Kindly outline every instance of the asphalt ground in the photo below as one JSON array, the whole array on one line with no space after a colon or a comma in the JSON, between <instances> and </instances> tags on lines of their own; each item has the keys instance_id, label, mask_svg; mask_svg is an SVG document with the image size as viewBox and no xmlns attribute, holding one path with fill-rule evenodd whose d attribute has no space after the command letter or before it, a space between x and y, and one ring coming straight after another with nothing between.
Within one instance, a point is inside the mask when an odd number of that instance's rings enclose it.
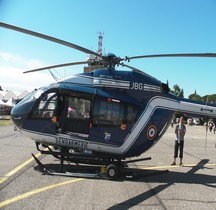
<instances>
[{"instance_id":1,"label":"asphalt ground","mask_svg":"<svg viewBox=\"0 0 216 210\"><path fill-rule=\"evenodd\" d=\"M174 133L174 128L170 127L159 142L140 157L151 157L151 160L131 164L131 167L143 169L144 174L148 174L148 176L135 179L121 179L116 181L103 179L92 179L46 175L40 172L37 165L31 155L32 152L39 158L44 165L58 168L59 161L50 156L44 155L40 155L36 149L33 141L19 134L14 138L16 134L13 130L13 126L8 126L4 127L0 127L0 209L57 209L116 209L197 209L206 209L211 210L216 209L216 134L205 132L205 127L199 126L187 126L187 131L185 139L184 156L183 160L184 166L171 166L173 159ZM151 172L159 172L159 174L150 176ZM161 173L166 170L170 171L167 173Z\"/></svg>"}]
</instances>

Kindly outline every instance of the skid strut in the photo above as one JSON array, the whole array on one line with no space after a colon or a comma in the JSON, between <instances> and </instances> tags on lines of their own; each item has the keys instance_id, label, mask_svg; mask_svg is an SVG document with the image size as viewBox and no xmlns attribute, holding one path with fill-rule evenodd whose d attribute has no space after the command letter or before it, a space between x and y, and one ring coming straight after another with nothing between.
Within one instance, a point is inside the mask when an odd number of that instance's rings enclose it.
<instances>
[{"instance_id":1,"label":"skid strut","mask_svg":"<svg viewBox=\"0 0 216 210\"><path fill-rule=\"evenodd\" d=\"M37 163L41 171L46 174L51 175L66 176L71 177L75 177L90 178L100 178L99 174L97 173L79 173L73 172L75 173L69 172L57 172L46 168L40 161L40 160L33 155L35 154L32 154L33 157Z\"/></svg>"},{"instance_id":2,"label":"skid strut","mask_svg":"<svg viewBox=\"0 0 216 210\"><path fill-rule=\"evenodd\" d=\"M92 178L97 179L101 178L102 179L137 179L158 175L169 172L168 170L160 171L149 172L149 170L134 168L129 168L127 164L128 163L132 163L146 160L150 160L152 158L144 158L133 160L127 161L111 162L104 164L95 165L90 164L92 165L87 164L83 165L79 164L76 162L77 165L71 165L69 166L75 170L73 171L78 171L76 172L71 172L63 171L63 163L66 158L64 156L60 156L60 170L59 172L52 170L48 169L45 165L41 163L41 161L32 154L33 157L37 163L41 171L46 174L51 175L73 177ZM89 171L93 171L90 174Z\"/></svg>"}]
</instances>

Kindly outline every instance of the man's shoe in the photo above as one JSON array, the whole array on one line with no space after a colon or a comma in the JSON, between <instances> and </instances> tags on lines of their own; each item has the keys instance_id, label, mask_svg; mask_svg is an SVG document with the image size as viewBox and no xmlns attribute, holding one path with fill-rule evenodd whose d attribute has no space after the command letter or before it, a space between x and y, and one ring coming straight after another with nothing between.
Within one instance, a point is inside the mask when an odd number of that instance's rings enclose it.
<instances>
[{"instance_id":1,"label":"man's shoe","mask_svg":"<svg viewBox=\"0 0 216 210\"><path fill-rule=\"evenodd\" d=\"M178 165L183 166L184 166L182 162Z\"/></svg>"},{"instance_id":2,"label":"man's shoe","mask_svg":"<svg viewBox=\"0 0 216 210\"><path fill-rule=\"evenodd\" d=\"M171 165L176 165L176 164L175 160Z\"/></svg>"}]
</instances>

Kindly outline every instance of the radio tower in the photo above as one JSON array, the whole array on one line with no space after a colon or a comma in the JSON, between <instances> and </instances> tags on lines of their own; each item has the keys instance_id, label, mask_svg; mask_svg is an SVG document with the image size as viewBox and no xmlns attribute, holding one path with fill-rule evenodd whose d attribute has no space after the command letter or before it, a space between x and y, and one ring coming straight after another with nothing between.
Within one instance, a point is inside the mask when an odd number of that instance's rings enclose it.
<instances>
[{"instance_id":1,"label":"radio tower","mask_svg":"<svg viewBox=\"0 0 216 210\"><path fill-rule=\"evenodd\" d=\"M104 33L102 32L98 32L98 54L102 55L102 42Z\"/></svg>"},{"instance_id":2,"label":"radio tower","mask_svg":"<svg viewBox=\"0 0 216 210\"><path fill-rule=\"evenodd\" d=\"M91 63L87 66L89 67L84 67L84 72L87 73L85 72L90 72L97 69L102 69L104 67L103 64L102 60L101 58L94 55L89 55L89 56L88 60L92 60L94 62L89 62ZM100 55L102 55L102 42L104 33L102 32L98 32L98 52L96 52Z\"/></svg>"}]
</instances>

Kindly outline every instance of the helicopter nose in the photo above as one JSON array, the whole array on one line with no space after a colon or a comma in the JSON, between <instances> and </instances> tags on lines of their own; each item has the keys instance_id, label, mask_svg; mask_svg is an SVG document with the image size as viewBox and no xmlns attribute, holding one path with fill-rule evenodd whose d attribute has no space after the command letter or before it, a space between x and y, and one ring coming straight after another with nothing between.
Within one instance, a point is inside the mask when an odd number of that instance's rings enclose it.
<instances>
[{"instance_id":1,"label":"helicopter nose","mask_svg":"<svg viewBox=\"0 0 216 210\"><path fill-rule=\"evenodd\" d=\"M23 128L23 123L27 117L28 117L31 110L35 103L36 99L33 97L28 96L22 100L16 105L13 108L11 112L11 118L13 122L19 129Z\"/></svg>"},{"instance_id":2,"label":"helicopter nose","mask_svg":"<svg viewBox=\"0 0 216 210\"><path fill-rule=\"evenodd\" d=\"M11 118L13 122L17 128L21 129L23 124L24 118L25 120L28 115L28 110L23 107L23 105L18 103L16 106L15 105L11 111Z\"/></svg>"},{"instance_id":3,"label":"helicopter nose","mask_svg":"<svg viewBox=\"0 0 216 210\"><path fill-rule=\"evenodd\" d=\"M18 116L12 116L11 114L11 118L16 127L20 129L22 128L22 117Z\"/></svg>"}]
</instances>

